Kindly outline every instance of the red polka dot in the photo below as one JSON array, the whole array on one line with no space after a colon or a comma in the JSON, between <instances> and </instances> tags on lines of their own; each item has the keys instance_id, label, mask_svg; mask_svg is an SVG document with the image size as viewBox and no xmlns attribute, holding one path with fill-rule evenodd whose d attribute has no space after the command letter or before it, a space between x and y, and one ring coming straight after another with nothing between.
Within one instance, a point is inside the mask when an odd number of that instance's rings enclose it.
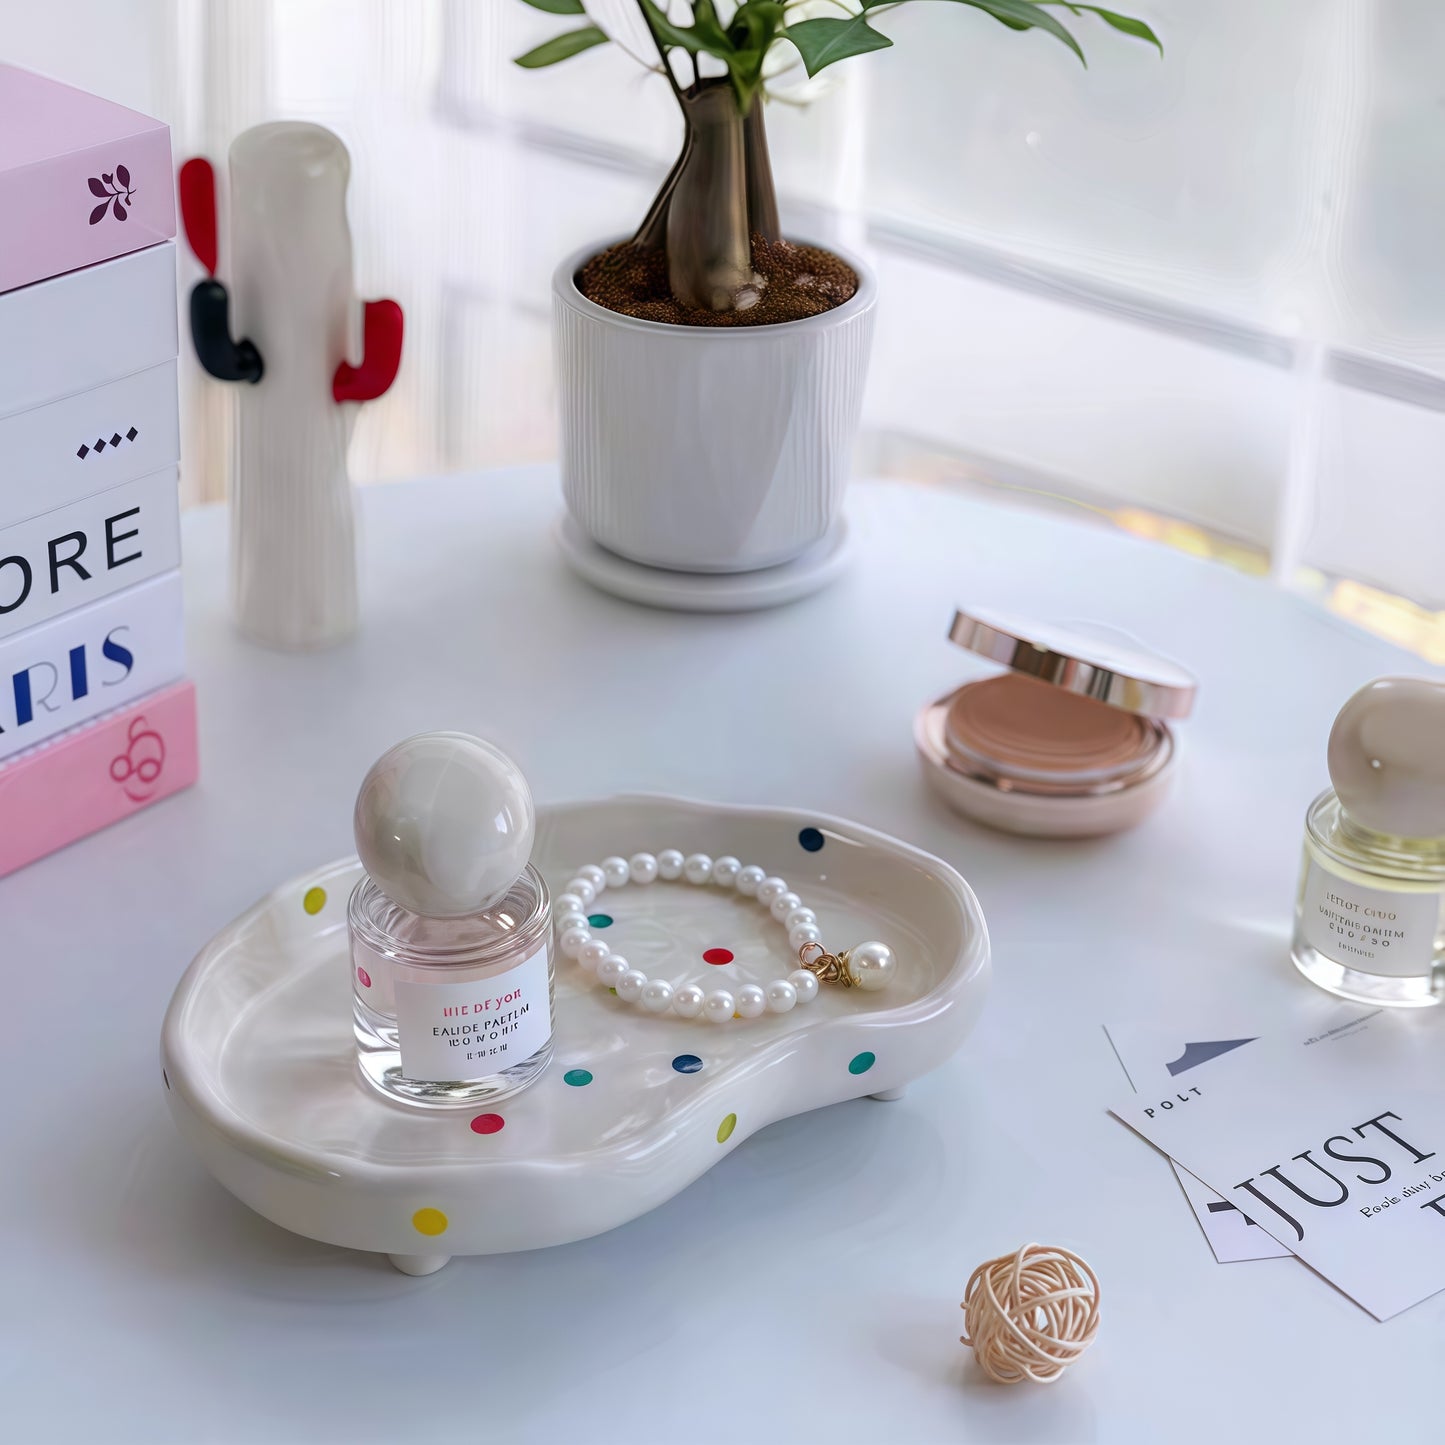
<instances>
[{"instance_id":1,"label":"red polka dot","mask_svg":"<svg viewBox=\"0 0 1445 1445\"><path fill-rule=\"evenodd\" d=\"M359 980L363 987L368 988L372 987L372 979L364 968L358 967L356 971Z\"/></svg>"},{"instance_id":2,"label":"red polka dot","mask_svg":"<svg viewBox=\"0 0 1445 1445\"><path fill-rule=\"evenodd\" d=\"M503 1129L505 1121L501 1115L493 1113L477 1115L470 1123L470 1127L473 1132L483 1135L495 1134Z\"/></svg>"},{"instance_id":3,"label":"red polka dot","mask_svg":"<svg viewBox=\"0 0 1445 1445\"><path fill-rule=\"evenodd\" d=\"M733 961L734 955L731 951L724 948L712 948L703 953L703 960L710 965L723 965Z\"/></svg>"}]
</instances>

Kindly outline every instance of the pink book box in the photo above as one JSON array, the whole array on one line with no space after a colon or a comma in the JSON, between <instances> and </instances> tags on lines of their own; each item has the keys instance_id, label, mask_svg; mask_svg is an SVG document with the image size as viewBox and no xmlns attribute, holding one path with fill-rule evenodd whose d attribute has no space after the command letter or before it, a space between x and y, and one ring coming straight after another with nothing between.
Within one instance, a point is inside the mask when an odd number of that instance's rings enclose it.
<instances>
[{"instance_id":1,"label":"pink book box","mask_svg":"<svg viewBox=\"0 0 1445 1445\"><path fill-rule=\"evenodd\" d=\"M0 876L190 785L198 775L194 687L184 679L176 479L179 460L173 176L168 128L159 121L38 75L0 64L0 603Z\"/></svg>"}]
</instances>

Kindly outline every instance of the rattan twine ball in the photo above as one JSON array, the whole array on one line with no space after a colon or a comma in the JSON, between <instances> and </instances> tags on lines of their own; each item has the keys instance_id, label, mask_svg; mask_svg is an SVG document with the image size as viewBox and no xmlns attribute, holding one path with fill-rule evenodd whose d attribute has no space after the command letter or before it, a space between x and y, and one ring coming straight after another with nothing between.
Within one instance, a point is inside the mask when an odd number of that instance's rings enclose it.
<instances>
[{"instance_id":1,"label":"rattan twine ball","mask_svg":"<svg viewBox=\"0 0 1445 1445\"><path fill-rule=\"evenodd\" d=\"M1097 1277L1084 1260L1066 1249L1028 1243L1014 1253L981 1264L969 1279L962 1304L966 1332L960 1340L973 1348L977 1361L988 1376L999 1383L1013 1384L1028 1380L1046 1384L1058 1378L1093 1341L1098 1330L1100 1286Z\"/></svg>"}]
</instances>

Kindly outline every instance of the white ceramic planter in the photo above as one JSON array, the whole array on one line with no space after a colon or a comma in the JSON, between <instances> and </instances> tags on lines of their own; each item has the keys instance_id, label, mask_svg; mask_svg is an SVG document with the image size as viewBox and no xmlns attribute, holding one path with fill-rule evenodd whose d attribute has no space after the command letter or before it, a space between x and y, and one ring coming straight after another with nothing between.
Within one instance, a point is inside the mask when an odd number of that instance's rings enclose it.
<instances>
[{"instance_id":1,"label":"white ceramic planter","mask_svg":"<svg viewBox=\"0 0 1445 1445\"><path fill-rule=\"evenodd\" d=\"M853 267L861 282L852 300L822 315L770 326L697 328L642 321L600 307L582 296L573 279L583 264L610 242L591 245L565 260L554 275L554 327L561 419L561 467L566 506L588 536L612 552L645 565L694 572L743 572L789 563L826 535L839 512L860 412L873 329L876 283L872 271L858 258L830 246Z\"/></svg>"}]
</instances>

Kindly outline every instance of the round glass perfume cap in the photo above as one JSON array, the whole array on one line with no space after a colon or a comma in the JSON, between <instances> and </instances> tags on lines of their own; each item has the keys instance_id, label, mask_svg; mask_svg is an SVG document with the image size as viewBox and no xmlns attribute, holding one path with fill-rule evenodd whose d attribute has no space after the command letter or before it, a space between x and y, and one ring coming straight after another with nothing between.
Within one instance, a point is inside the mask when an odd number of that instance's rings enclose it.
<instances>
[{"instance_id":1,"label":"round glass perfume cap","mask_svg":"<svg viewBox=\"0 0 1445 1445\"><path fill-rule=\"evenodd\" d=\"M957 645L1019 673L1139 715L1161 719L1186 717L1191 712L1197 688L1196 679L1183 667L1152 652L1127 633L1105 625L1086 622L1046 623L979 608L956 611L949 637Z\"/></svg>"}]
</instances>

